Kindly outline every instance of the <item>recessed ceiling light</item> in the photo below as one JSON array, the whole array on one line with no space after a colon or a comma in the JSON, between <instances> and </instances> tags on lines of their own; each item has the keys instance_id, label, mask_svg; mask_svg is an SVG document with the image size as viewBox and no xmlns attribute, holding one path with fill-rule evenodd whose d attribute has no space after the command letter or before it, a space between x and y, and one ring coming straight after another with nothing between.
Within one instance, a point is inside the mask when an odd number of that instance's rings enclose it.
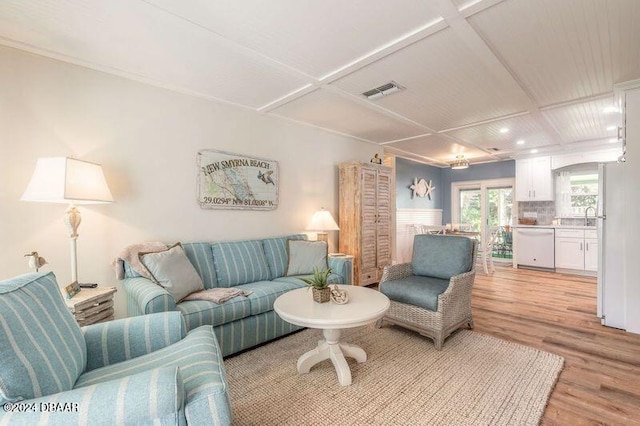
<instances>
[{"instance_id":1,"label":"recessed ceiling light","mask_svg":"<svg viewBox=\"0 0 640 426\"><path fill-rule=\"evenodd\" d=\"M534 154L538 152L538 149L533 149L529 152L532 154Z\"/></svg>"},{"instance_id":2,"label":"recessed ceiling light","mask_svg":"<svg viewBox=\"0 0 640 426\"><path fill-rule=\"evenodd\" d=\"M621 111L615 106L610 106L605 108L601 111L604 113L618 113Z\"/></svg>"},{"instance_id":3,"label":"recessed ceiling light","mask_svg":"<svg viewBox=\"0 0 640 426\"><path fill-rule=\"evenodd\" d=\"M505 127L503 129L502 127L499 131L499 132L504 134L505 133L509 132L509 129Z\"/></svg>"},{"instance_id":4,"label":"recessed ceiling light","mask_svg":"<svg viewBox=\"0 0 640 426\"><path fill-rule=\"evenodd\" d=\"M609 126L605 129L608 131L612 131L617 129L617 126L613 125L611 126Z\"/></svg>"},{"instance_id":5,"label":"recessed ceiling light","mask_svg":"<svg viewBox=\"0 0 640 426\"><path fill-rule=\"evenodd\" d=\"M618 139L616 138L612 138L608 140L609 143L613 143L618 142Z\"/></svg>"},{"instance_id":6,"label":"recessed ceiling light","mask_svg":"<svg viewBox=\"0 0 640 426\"><path fill-rule=\"evenodd\" d=\"M519 140L515 143L517 143L517 145L521 145L525 144L525 141L523 140Z\"/></svg>"}]
</instances>

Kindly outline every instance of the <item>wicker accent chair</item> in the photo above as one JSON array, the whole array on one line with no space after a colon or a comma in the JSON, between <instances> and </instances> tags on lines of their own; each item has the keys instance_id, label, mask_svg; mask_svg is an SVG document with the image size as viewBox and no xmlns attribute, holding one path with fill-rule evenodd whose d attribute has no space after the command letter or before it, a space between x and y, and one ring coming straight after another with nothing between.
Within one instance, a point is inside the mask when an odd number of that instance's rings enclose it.
<instances>
[{"instance_id":1,"label":"wicker accent chair","mask_svg":"<svg viewBox=\"0 0 640 426\"><path fill-rule=\"evenodd\" d=\"M391 306L385 317L378 321L377 326L381 326L384 321L416 331L434 341L436 349L441 350L444 340L457 329L465 325L473 329L473 322L471 308L471 292L475 277L475 263L478 241L466 237L435 235L415 235L412 262L394 265L385 267L378 289L391 300Z\"/></svg>"}]
</instances>

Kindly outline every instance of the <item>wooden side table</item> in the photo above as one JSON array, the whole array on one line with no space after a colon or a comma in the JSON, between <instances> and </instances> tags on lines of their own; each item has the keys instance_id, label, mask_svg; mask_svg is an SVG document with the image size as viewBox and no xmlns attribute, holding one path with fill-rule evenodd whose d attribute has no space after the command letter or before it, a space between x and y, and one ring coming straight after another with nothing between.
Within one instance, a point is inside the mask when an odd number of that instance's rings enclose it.
<instances>
[{"instance_id":1,"label":"wooden side table","mask_svg":"<svg viewBox=\"0 0 640 426\"><path fill-rule=\"evenodd\" d=\"M96 323L112 320L114 319L113 294L118 290L114 287L98 287L94 288L84 288L77 294L70 299L65 299L66 304L80 326L84 326Z\"/></svg>"}]
</instances>

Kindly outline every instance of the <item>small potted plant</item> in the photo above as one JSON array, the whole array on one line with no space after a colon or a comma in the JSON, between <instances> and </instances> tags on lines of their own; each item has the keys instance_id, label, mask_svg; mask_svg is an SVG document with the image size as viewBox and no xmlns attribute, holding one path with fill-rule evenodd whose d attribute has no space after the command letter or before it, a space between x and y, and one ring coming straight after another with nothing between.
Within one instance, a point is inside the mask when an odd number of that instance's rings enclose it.
<instances>
[{"instance_id":1,"label":"small potted plant","mask_svg":"<svg viewBox=\"0 0 640 426\"><path fill-rule=\"evenodd\" d=\"M301 278L308 287L312 289L313 297L314 301L318 303L324 303L330 301L331 294L331 290L329 286L328 279L331 272L331 268L323 271L314 268L313 272L313 276L310 278Z\"/></svg>"}]
</instances>

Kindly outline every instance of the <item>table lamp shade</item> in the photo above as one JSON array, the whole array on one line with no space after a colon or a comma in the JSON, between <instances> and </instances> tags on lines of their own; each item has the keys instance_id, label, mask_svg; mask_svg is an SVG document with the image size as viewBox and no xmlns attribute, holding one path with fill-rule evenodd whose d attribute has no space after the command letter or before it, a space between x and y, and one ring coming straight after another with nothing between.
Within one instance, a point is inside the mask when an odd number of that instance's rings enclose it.
<instances>
[{"instance_id":1,"label":"table lamp shade","mask_svg":"<svg viewBox=\"0 0 640 426\"><path fill-rule=\"evenodd\" d=\"M101 165L71 158L61 157L54 158L39 158L30 182L21 199L27 201L35 201L74 204L92 204L113 202L113 198L106 182Z\"/></svg>"},{"instance_id":2,"label":"table lamp shade","mask_svg":"<svg viewBox=\"0 0 640 426\"><path fill-rule=\"evenodd\" d=\"M317 240L328 242L328 236L327 231L335 231L340 229L329 211L324 210L322 207L321 210L315 212L308 226L307 225L307 230L312 231L317 231Z\"/></svg>"},{"instance_id":3,"label":"table lamp shade","mask_svg":"<svg viewBox=\"0 0 640 426\"><path fill-rule=\"evenodd\" d=\"M307 227L307 230L312 231L331 231L340 230L337 224L329 211L324 210L322 207L320 211L316 211L312 217L311 221Z\"/></svg>"}]
</instances>

